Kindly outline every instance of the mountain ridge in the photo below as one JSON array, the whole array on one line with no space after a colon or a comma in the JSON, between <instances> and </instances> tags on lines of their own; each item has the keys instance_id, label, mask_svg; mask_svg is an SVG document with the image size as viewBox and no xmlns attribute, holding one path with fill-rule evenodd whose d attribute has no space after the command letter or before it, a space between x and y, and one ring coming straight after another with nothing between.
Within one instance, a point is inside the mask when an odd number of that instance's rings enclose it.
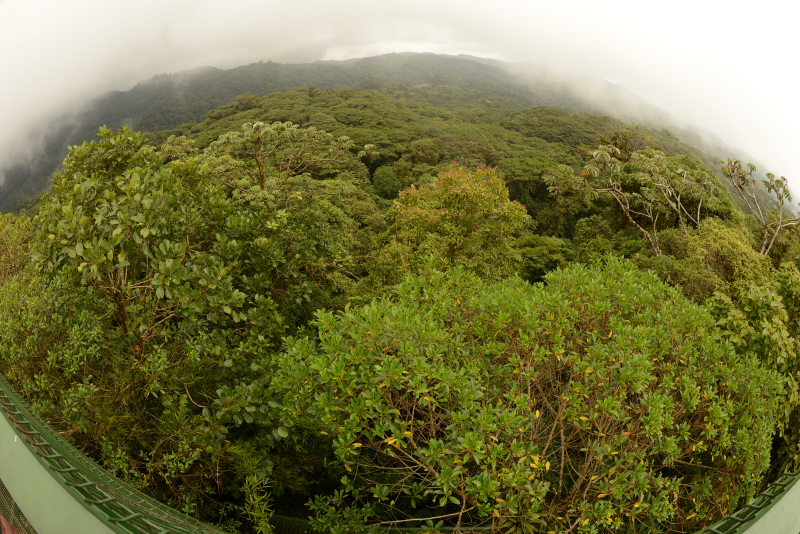
<instances>
[{"instance_id":1,"label":"mountain ridge","mask_svg":"<svg viewBox=\"0 0 800 534\"><path fill-rule=\"evenodd\" d=\"M0 189L0 212L16 211L46 188L66 155L68 146L92 140L101 126L117 129L126 124L134 129L152 133L202 121L209 112L234 101L236 96L246 94L264 95L304 86L316 86L321 89L342 89L352 87L380 90L386 83L420 87L428 85L434 87L447 86L472 98L473 104L488 109L502 105L513 110L545 105L571 112L585 111L604 114L656 128L668 128L703 152L716 151L703 159L706 165L713 165L726 149L707 143L702 146L703 134L693 134L669 124L669 115L621 87L601 79L590 85L588 77L570 80L562 74L531 70L530 66L505 63L498 60L462 55L395 53L340 61L321 61L299 64L287 64L265 61L228 69L207 66L174 73L156 75L140 82L128 91L109 91L88 102L77 112L59 117L44 136L44 151L30 163L18 163L5 169L5 178ZM611 113L612 108L631 111L627 113ZM637 115L646 120L635 121Z\"/></svg>"}]
</instances>

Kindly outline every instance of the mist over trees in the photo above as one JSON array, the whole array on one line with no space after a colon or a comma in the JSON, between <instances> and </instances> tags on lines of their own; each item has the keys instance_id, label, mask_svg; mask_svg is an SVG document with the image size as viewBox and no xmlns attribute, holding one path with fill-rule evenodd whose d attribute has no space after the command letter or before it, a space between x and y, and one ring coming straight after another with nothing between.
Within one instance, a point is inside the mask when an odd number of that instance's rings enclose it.
<instances>
[{"instance_id":1,"label":"mist over trees","mask_svg":"<svg viewBox=\"0 0 800 534\"><path fill-rule=\"evenodd\" d=\"M382 532L393 526L419 531L560 532L696 531L745 505L778 473L800 467L800 363L800 236L791 216L766 206L767 195L779 195L770 206L789 205L779 182L746 181L744 165L718 162L662 129L633 125L559 101L537 106L534 90L510 84L490 65L432 56L385 56L342 65L309 65L306 74L333 78L380 68L395 74L361 79L359 88L307 84L263 95L243 91L177 125L161 127L155 110L150 133L103 127L92 141L73 146L49 190L23 213L0 218L0 370L53 427L111 472L172 507L234 532L270 532L273 513L307 518L320 533ZM743 209L733 195L737 185L759 193L763 217ZM265 69L300 76L290 66L250 65L239 73ZM200 71L185 79L211 84L218 71Z\"/></svg>"},{"instance_id":2,"label":"mist over trees","mask_svg":"<svg viewBox=\"0 0 800 534\"><path fill-rule=\"evenodd\" d=\"M569 79L481 58L427 54L389 54L355 60L318 62L305 64L281 64L268 61L226 70L210 67L156 76L140 83L130 90L109 92L60 117L43 127L41 148L34 148L34 156L8 165L2 170L3 182L0 186L0 212L9 212L30 207L30 200L49 186L53 173L60 169L68 146L91 140L101 126L116 129L126 125L139 131L153 133L188 124L201 122L207 112L234 101L235 97L246 94L263 95L312 84L322 90L354 87L385 92L404 86L404 98L430 103L439 106L453 106L453 94L479 108L518 110L539 106L549 106L572 112L579 111L597 112L631 119L631 109L639 123L658 130L668 128L689 143L680 150L690 150L709 167L728 153L696 133L677 128L663 112L654 109L618 87L609 84L587 91L588 80ZM444 96L430 88L449 89Z\"/></svg>"}]
</instances>

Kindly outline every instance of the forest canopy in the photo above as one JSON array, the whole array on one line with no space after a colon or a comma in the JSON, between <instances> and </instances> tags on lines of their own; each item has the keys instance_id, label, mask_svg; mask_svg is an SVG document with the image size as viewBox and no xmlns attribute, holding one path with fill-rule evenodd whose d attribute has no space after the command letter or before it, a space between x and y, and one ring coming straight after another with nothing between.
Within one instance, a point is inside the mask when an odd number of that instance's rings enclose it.
<instances>
[{"instance_id":1,"label":"forest canopy","mask_svg":"<svg viewBox=\"0 0 800 534\"><path fill-rule=\"evenodd\" d=\"M798 344L800 308L800 238L788 212L743 212L720 177L734 172L746 194L758 185L735 163L712 164L675 149L675 140L606 117L545 107L505 110L452 105L437 105L370 90L303 88L262 97L246 94L207 115L204 122L149 136L127 129L101 129L95 141L74 147L32 216L4 216L0 222L0 370L51 425L110 471L167 504L233 532L270 532L273 512L307 518L319 532L382 532L391 525L426 532L483 528L504 533L632 531L693 532L743 506L780 472L800 466ZM785 194L776 178L766 192ZM445 101L444 90L425 89Z\"/></svg>"}]
</instances>

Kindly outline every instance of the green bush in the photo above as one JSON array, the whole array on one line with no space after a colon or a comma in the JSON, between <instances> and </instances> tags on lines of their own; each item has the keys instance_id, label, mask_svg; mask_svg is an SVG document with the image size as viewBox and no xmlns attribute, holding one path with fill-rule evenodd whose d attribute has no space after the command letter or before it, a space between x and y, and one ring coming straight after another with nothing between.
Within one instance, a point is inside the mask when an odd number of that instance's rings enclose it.
<instances>
[{"instance_id":1,"label":"green bush","mask_svg":"<svg viewBox=\"0 0 800 534\"><path fill-rule=\"evenodd\" d=\"M398 285L393 296L338 314L318 312L318 339L288 338L277 381L297 426L315 430L333 449L341 467L341 488L334 494L315 498L315 527L326 533L363 532L371 526L401 525L431 518L451 525L492 524L508 532L625 530L629 527L690 532L740 507L755 495L767 466L782 380L749 355L739 355L718 339L711 314L649 274L622 260L609 258L605 266L591 268L578 265L546 275L547 286L531 286L517 278L489 284L459 267L442 273L432 267Z\"/></svg>"},{"instance_id":2,"label":"green bush","mask_svg":"<svg viewBox=\"0 0 800 534\"><path fill-rule=\"evenodd\" d=\"M14 330L24 321L23 314L33 300L37 298L38 278L29 260L31 240L34 230L29 218L10 215L0 215L0 340L7 346L9 337L9 329ZM4 354L0 359L0 371L13 381L18 378L23 377L30 379L35 373L26 373L11 367L6 360L8 355ZM23 354L13 354L14 358L19 361L26 370L33 363Z\"/></svg>"}]
</instances>

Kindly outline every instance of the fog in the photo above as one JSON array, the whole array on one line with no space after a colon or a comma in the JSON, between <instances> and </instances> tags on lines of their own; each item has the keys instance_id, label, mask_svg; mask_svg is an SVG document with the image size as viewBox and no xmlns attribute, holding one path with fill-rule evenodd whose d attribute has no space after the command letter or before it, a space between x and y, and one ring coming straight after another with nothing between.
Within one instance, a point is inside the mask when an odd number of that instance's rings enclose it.
<instances>
[{"instance_id":1,"label":"fog","mask_svg":"<svg viewBox=\"0 0 800 534\"><path fill-rule=\"evenodd\" d=\"M800 139L794 125L800 122L800 105L794 94L798 75L794 57L800 46L787 2L682 2L658 3L612 0L602 3L579 0L552 2L502 0L497 2L386 0L381 2L232 0L223 3L204 0L147 0L116 2L93 0L1 0L0 13L0 169L24 156L35 157L35 143L27 137L53 118L108 90L125 90L154 75L203 66L228 68L257 61L303 62L321 59L344 59L400 51L467 54L535 65L587 80L585 89L608 80L671 115L679 123L692 124L719 135L726 143L742 150L733 155L764 161L763 170L787 176L796 191L800 186L800 163L793 156Z\"/></svg>"}]
</instances>

